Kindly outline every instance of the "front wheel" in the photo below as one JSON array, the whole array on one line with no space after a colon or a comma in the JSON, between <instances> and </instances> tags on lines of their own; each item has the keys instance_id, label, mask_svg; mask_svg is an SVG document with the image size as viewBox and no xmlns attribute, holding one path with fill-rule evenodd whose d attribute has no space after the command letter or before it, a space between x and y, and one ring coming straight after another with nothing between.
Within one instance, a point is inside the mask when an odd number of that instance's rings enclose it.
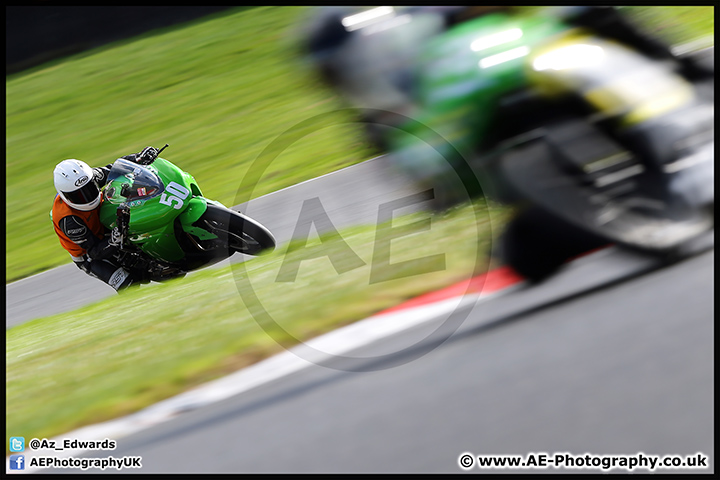
<instances>
[{"instance_id":1,"label":"front wheel","mask_svg":"<svg viewBox=\"0 0 720 480\"><path fill-rule=\"evenodd\" d=\"M248 255L257 255L263 252L270 252L275 248L276 242L271 232L258 222L237 212L216 205L208 204L206 211L195 224L218 236L221 242L232 251Z\"/></svg>"}]
</instances>

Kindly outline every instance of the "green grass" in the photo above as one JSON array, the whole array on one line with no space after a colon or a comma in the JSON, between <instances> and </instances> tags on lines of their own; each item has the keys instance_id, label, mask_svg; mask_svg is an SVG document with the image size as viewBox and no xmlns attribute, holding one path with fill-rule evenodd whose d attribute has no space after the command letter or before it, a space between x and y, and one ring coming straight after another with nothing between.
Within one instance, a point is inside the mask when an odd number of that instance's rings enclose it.
<instances>
[{"instance_id":1,"label":"green grass","mask_svg":"<svg viewBox=\"0 0 720 480\"><path fill-rule=\"evenodd\" d=\"M623 11L627 13L641 25L645 26L655 36L671 44L677 44L689 42L704 36L714 37L714 7L708 6L700 7L684 6L662 7L622 7Z\"/></svg>"},{"instance_id":2,"label":"green grass","mask_svg":"<svg viewBox=\"0 0 720 480\"><path fill-rule=\"evenodd\" d=\"M394 219L391 227L402 234L390 242L390 265L372 265L376 246L376 227L356 227L341 231L341 237L364 264L338 275L327 254L340 244L337 236L311 237L303 249L298 244L283 245L271 254L252 259L244 265L249 282L237 282L242 275L237 266L201 271L180 280L144 286L70 313L34 320L8 330L6 353L7 434L41 438L65 433L80 426L124 415L266 357L302 341L370 315L419 294L471 277L476 271L486 271L493 232L498 232L505 219L505 209L494 207L486 209L482 201L433 217L423 212ZM238 290L251 288L276 325L257 325ZM299 261L298 276L294 282L277 282L277 276L284 261ZM389 280L370 284L370 272L374 267L376 274L385 274ZM443 268L438 263L424 261L442 254ZM396 265L407 261L399 271Z\"/></svg>"}]
</instances>

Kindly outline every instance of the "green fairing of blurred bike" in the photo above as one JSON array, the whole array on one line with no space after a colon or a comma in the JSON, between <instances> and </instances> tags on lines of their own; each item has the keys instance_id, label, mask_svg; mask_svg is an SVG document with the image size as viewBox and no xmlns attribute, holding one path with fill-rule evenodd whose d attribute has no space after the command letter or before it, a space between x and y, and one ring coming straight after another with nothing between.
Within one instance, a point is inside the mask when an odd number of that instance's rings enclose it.
<instances>
[{"instance_id":1,"label":"green fairing of blurred bike","mask_svg":"<svg viewBox=\"0 0 720 480\"><path fill-rule=\"evenodd\" d=\"M150 280L159 281L181 276L190 271L218 262L236 253L255 255L275 248L275 238L265 227L248 217L229 209L218 202L204 197L194 177L165 159L158 157L149 165L141 165L122 158L115 161L108 175L108 180L103 189L100 220L108 230L118 225L123 233L124 241L121 248L120 261L127 268L144 271Z\"/></svg>"}]
</instances>

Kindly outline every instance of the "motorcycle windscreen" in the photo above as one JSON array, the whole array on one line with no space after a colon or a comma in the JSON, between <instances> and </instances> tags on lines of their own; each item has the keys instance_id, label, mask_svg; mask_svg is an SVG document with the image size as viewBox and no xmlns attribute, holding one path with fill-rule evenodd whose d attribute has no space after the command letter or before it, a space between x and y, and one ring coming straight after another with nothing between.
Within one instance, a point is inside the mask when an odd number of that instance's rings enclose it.
<instances>
[{"instance_id":1,"label":"motorcycle windscreen","mask_svg":"<svg viewBox=\"0 0 720 480\"><path fill-rule=\"evenodd\" d=\"M113 165L109 173L107 182L103 193L105 200L113 204L118 204L127 203L136 200L148 199L161 194L164 189L163 183L156 173L145 167L124 159L117 159Z\"/></svg>"}]
</instances>

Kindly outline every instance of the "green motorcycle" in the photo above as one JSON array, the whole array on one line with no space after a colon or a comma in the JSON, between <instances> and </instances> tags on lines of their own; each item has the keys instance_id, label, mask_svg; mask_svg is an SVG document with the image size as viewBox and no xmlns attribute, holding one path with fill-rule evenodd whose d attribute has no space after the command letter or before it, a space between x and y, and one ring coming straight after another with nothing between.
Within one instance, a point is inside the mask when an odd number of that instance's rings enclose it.
<instances>
[{"instance_id":1,"label":"green motorcycle","mask_svg":"<svg viewBox=\"0 0 720 480\"><path fill-rule=\"evenodd\" d=\"M118 259L125 268L144 273L145 278L159 282L183 276L189 272L221 261L237 253L255 255L273 250L276 243L270 231L258 222L217 202L204 197L194 177L158 155L169 146L166 144L159 152L155 160L148 165L141 165L122 158L116 160L109 173L107 184L103 187L100 214L101 223L109 229L119 226L123 239Z\"/></svg>"}]
</instances>

